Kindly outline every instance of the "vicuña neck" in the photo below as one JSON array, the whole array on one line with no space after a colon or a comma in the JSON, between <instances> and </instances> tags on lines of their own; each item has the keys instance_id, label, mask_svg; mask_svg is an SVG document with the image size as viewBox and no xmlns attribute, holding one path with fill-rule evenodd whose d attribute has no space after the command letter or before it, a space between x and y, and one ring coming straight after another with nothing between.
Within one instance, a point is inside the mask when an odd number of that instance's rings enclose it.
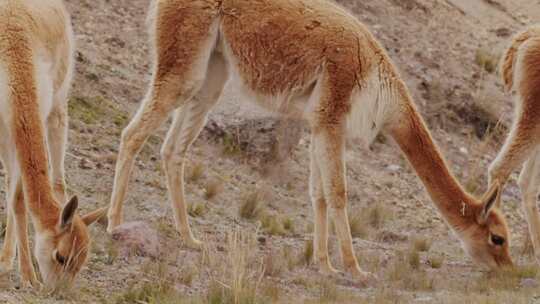
<instances>
[{"instance_id":1,"label":"vicu\u00f1a neck","mask_svg":"<svg viewBox=\"0 0 540 304\"><path fill-rule=\"evenodd\" d=\"M472 200L469 194L465 192L459 183L449 170L441 154L433 140L423 120L415 108L411 101L407 100L403 108L402 117L398 125L390 132L404 153L427 189L428 193L446 221L457 231L467 228L474 213L475 208L471 204Z\"/></svg>"},{"instance_id":2,"label":"vicu\u00f1a neck","mask_svg":"<svg viewBox=\"0 0 540 304\"><path fill-rule=\"evenodd\" d=\"M32 59L32 52L24 31L15 26L6 37L11 37L8 42L11 47L8 51L7 67L9 76L12 116L13 135L17 152L26 204L29 209L36 231L39 232L56 226L60 213L60 207L53 197L53 193L49 178L47 151L45 145L45 137L39 110L38 97L36 91L36 82Z\"/></svg>"}]
</instances>

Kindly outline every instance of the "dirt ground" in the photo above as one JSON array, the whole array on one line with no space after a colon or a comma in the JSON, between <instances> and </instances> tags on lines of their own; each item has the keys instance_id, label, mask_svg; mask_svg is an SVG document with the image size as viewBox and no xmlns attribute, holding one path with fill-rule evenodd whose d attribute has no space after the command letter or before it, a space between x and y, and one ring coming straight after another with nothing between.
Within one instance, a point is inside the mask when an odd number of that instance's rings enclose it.
<instances>
[{"instance_id":1,"label":"dirt ground","mask_svg":"<svg viewBox=\"0 0 540 304\"><path fill-rule=\"evenodd\" d=\"M211 115L209 125L190 151L186 190L187 198L191 205L191 225L197 237L205 241L205 250L199 251L186 248L175 233L159 153L166 126L150 138L136 163L125 205L125 221L145 221L160 234L161 258L120 255L102 225L91 229L95 240L89 263L79 276L73 291L59 295L45 295L38 292L17 289L18 277L16 271L1 280L0 303L236 303L225 295L241 282L245 285L237 303L531 303L540 302L538 272L527 242L527 229L514 173L503 195L505 213L512 231L512 254L521 269L506 276L484 272L470 261L440 217L422 185L394 143L381 136L368 151L352 141L348 146L347 158L350 206L349 210L355 226L355 248L362 267L377 274L381 281L375 286L362 288L346 277L323 277L309 261L312 220L311 204L308 195L309 159L308 155L309 135L306 130L280 122L269 114L236 98L234 90L227 89L224 97ZM512 117L512 99L503 94L495 64L513 34L540 18L540 2L528 0L381 0L377 1L339 0L341 4L368 26L387 50L402 74L453 172L467 188L480 194L485 190L487 168L503 141ZM70 193L78 195L84 211L107 205L112 188L114 163L120 132L139 105L149 81L148 47L145 18L149 0L65 0L73 17L77 41L77 70L70 101L71 118L67 164L67 179ZM299 134L299 143L293 146L289 157L278 165L264 166L280 138L276 129ZM241 217L239 209L254 201L260 203L252 219ZM333 265L341 268L336 239L332 234L330 243ZM234 237L238 232L243 238L235 246ZM231 273L231 267L241 272ZM245 253L245 261L238 260Z\"/></svg>"}]
</instances>

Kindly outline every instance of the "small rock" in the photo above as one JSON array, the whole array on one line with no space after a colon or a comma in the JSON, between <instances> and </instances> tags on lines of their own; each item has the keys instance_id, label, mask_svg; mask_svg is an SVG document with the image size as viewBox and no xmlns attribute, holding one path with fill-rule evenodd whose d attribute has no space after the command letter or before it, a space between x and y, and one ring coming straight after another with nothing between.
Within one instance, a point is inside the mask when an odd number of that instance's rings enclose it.
<instances>
[{"instance_id":1,"label":"small rock","mask_svg":"<svg viewBox=\"0 0 540 304\"><path fill-rule=\"evenodd\" d=\"M93 167L91 163L88 159L84 158L80 159L79 168L88 170L89 169L93 169Z\"/></svg>"},{"instance_id":2,"label":"small rock","mask_svg":"<svg viewBox=\"0 0 540 304\"><path fill-rule=\"evenodd\" d=\"M392 231L387 230L383 230L377 235L380 240L385 243L393 243L407 240L407 236L405 235L396 233Z\"/></svg>"},{"instance_id":3,"label":"small rock","mask_svg":"<svg viewBox=\"0 0 540 304\"><path fill-rule=\"evenodd\" d=\"M420 303L431 303L433 302L433 298L428 296L423 296L425 297L420 297L415 299L415 302Z\"/></svg>"},{"instance_id":4,"label":"small rock","mask_svg":"<svg viewBox=\"0 0 540 304\"><path fill-rule=\"evenodd\" d=\"M465 155L468 155L468 150L464 147L462 147L459 149L460 153L461 153Z\"/></svg>"},{"instance_id":5,"label":"small rock","mask_svg":"<svg viewBox=\"0 0 540 304\"><path fill-rule=\"evenodd\" d=\"M140 222L132 222L121 225L114 229L112 233L112 238L116 243L118 245L120 254L125 257L130 256L134 254L140 256L146 256L156 258L159 256L160 247L158 233L147 224L148 223L138 221Z\"/></svg>"},{"instance_id":6,"label":"small rock","mask_svg":"<svg viewBox=\"0 0 540 304\"><path fill-rule=\"evenodd\" d=\"M387 168L390 172L397 172L401 170L401 167L398 165L388 165Z\"/></svg>"},{"instance_id":7,"label":"small rock","mask_svg":"<svg viewBox=\"0 0 540 304\"><path fill-rule=\"evenodd\" d=\"M260 244L265 245L267 240L266 241L266 237L262 236L260 237L257 238L257 239Z\"/></svg>"},{"instance_id":8,"label":"small rock","mask_svg":"<svg viewBox=\"0 0 540 304\"><path fill-rule=\"evenodd\" d=\"M495 30L495 35L496 33L497 37L503 38L508 37L512 35L512 31L508 28L504 27L502 27Z\"/></svg>"},{"instance_id":9,"label":"small rock","mask_svg":"<svg viewBox=\"0 0 540 304\"><path fill-rule=\"evenodd\" d=\"M526 279L522 279L520 283L521 287L526 288L536 288L539 286L539 282L535 279L531 278L524 278Z\"/></svg>"}]
</instances>

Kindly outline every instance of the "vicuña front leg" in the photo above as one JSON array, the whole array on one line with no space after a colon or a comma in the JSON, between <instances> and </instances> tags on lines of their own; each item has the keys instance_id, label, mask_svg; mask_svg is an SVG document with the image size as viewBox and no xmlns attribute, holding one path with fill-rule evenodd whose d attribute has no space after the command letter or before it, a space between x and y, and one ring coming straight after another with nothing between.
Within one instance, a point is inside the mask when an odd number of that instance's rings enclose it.
<instances>
[{"instance_id":1,"label":"vicu\u00f1a front leg","mask_svg":"<svg viewBox=\"0 0 540 304\"><path fill-rule=\"evenodd\" d=\"M15 257L16 251L16 237L14 223L14 217L9 200L12 187L10 184L9 171L6 178L6 194L8 200L6 204L6 227L5 231L4 242L0 256L0 273L4 273L10 271L13 267L13 262Z\"/></svg>"},{"instance_id":2,"label":"vicu\u00f1a front leg","mask_svg":"<svg viewBox=\"0 0 540 304\"><path fill-rule=\"evenodd\" d=\"M0 255L0 273L4 273L12 270L13 266L13 262L15 257L16 251L16 237L14 224L14 220L12 212L8 208L6 214L7 219L4 239L4 243Z\"/></svg>"},{"instance_id":3,"label":"vicu\u00f1a front leg","mask_svg":"<svg viewBox=\"0 0 540 304\"><path fill-rule=\"evenodd\" d=\"M47 140L50 159L51 173L51 181L53 186L56 199L62 204L67 203L65 188L65 174L64 163L67 138L68 126L67 110L61 106L58 106L52 110L47 120ZM65 94L60 94L62 99L62 100L57 103L65 104Z\"/></svg>"},{"instance_id":4,"label":"vicu\u00f1a front leg","mask_svg":"<svg viewBox=\"0 0 540 304\"><path fill-rule=\"evenodd\" d=\"M314 137L312 136L310 151L310 193L314 214L314 258L317 265L323 273L331 274L338 272L331 265L328 253L328 212L327 203L324 194L320 171L315 151Z\"/></svg>"},{"instance_id":5,"label":"vicu\u00f1a front leg","mask_svg":"<svg viewBox=\"0 0 540 304\"><path fill-rule=\"evenodd\" d=\"M537 149L530 159L526 161L519 178L519 185L521 189L523 198L523 206L527 219L530 236L532 241L536 259L539 264L540 262L540 215L537 204L538 188L540 184L540 150Z\"/></svg>"},{"instance_id":6,"label":"vicu\u00f1a front leg","mask_svg":"<svg viewBox=\"0 0 540 304\"><path fill-rule=\"evenodd\" d=\"M36 287L40 285L35 272L34 266L32 262L32 256L28 239L28 217L22 189L22 182L19 178L12 193L13 195L10 200L14 214L16 234L17 234L17 243L19 267L22 277L21 277L23 286L27 287L32 286Z\"/></svg>"},{"instance_id":7,"label":"vicu\u00f1a front leg","mask_svg":"<svg viewBox=\"0 0 540 304\"><path fill-rule=\"evenodd\" d=\"M344 132L340 127L333 126L325 130L321 130L314 135L315 152L321 173L321 176L326 202L330 205L336 228L337 236L339 240L343 262L348 272L363 283L366 284L372 283L376 278L370 273L362 271L359 266L355 255L352 243L352 239L347 212L347 197L344 154L345 147Z\"/></svg>"}]
</instances>

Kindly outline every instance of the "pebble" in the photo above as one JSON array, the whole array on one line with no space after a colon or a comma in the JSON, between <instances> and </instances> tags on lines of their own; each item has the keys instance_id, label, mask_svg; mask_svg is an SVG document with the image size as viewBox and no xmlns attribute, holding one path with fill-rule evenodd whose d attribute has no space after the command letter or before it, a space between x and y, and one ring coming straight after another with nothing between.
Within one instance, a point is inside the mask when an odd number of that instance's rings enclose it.
<instances>
[{"instance_id":1,"label":"pebble","mask_svg":"<svg viewBox=\"0 0 540 304\"><path fill-rule=\"evenodd\" d=\"M535 288L539 287L539 284L538 280L531 278L524 278L526 279L522 279L520 283L521 287L526 288Z\"/></svg>"},{"instance_id":2,"label":"pebble","mask_svg":"<svg viewBox=\"0 0 540 304\"><path fill-rule=\"evenodd\" d=\"M88 159L84 158L83 157L80 161L79 166L79 168L84 169L93 169L93 167L91 163Z\"/></svg>"},{"instance_id":3,"label":"pebble","mask_svg":"<svg viewBox=\"0 0 540 304\"><path fill-rule=\"evenodd\" d=\"M388 165L387 168L390 172L397 172L401 170L401 167L398 165Z\"/></svg>"}]
</instances>

